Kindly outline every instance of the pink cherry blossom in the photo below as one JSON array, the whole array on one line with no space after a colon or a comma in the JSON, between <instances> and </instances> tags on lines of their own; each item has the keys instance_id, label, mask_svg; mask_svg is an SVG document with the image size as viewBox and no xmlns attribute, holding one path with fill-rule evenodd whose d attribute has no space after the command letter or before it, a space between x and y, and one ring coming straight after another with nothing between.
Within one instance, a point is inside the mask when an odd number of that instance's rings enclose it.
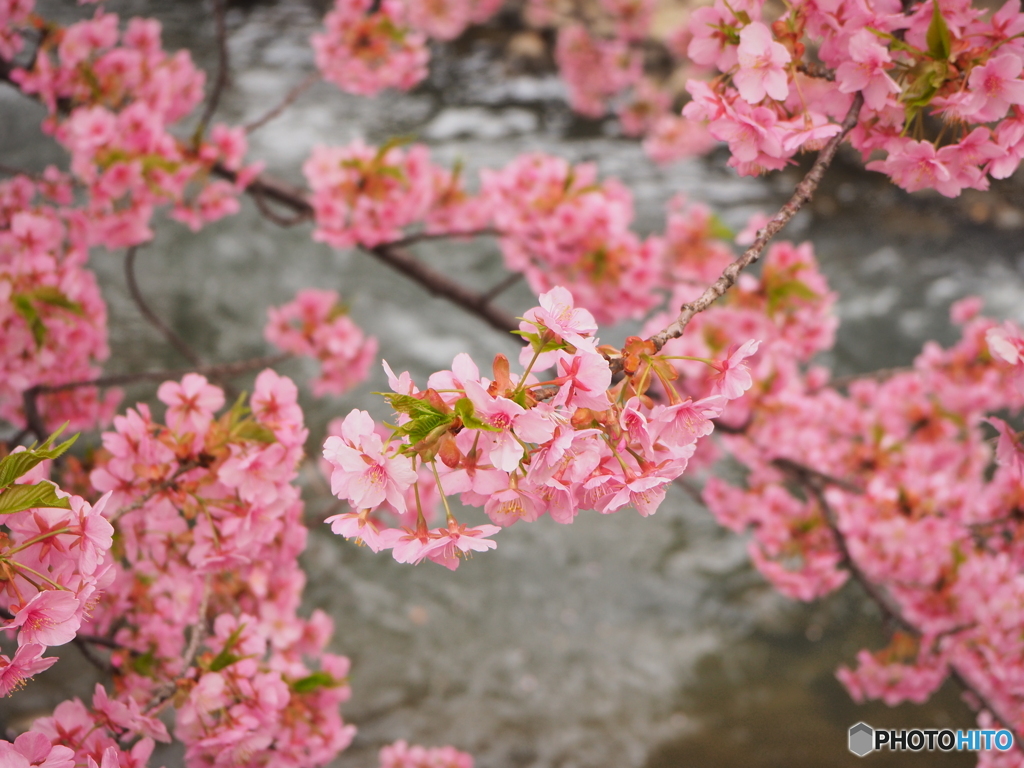
<instances>
[{"instance_id":1,"label":"pink cherry blossom","mask_svg":"<svg viewBox=\"0 0 1024 768\"><path fill-rule=\"evenodd\" d=\"M334 467L331 480L333 493L349 500L358 509L373 509L386 500L402 513L406 508L404 491L416 481L416 475L408 458L400 455L385 454L382 440L372 429L372 422L365 411L354 411L344 420L343 437L329 437L324 446L324 457Z\"/></svg>"},{"instance_id":2,"label":"pink cherry blossom","mask_svg":"<svg viewBox=\"0 0 1024 768\"><path fill-rule=\"evenodd\" d=\"M742 396L745 391L752 385L752 379L746 360L757 352L760 342L756 340L749 340L731 352L727 359L714 362L713 366L716 372L711 378L715 382L716 394L720 394L727 400L732 400Z\"/></svg>"},{"instance_id":3,"label":"pink cherry blossom","mask_svg":"<svg viewBox=\"0 0 1024 768\"><path fill-rule=\"evenodd\" d=\"M900 87L885 70L891 59L887 50L881 43L878 37L867 30L861 30L851 36L849 43L849 51L852 61L847 61L841 64L836 71L836 80L842 93L863 92L865 105L870 109L881 110L890 96L900 92Z\"/></svg>"},{"instance_id":4,"label":"pink cherry blossom","mask_svg":"<svg viewBox=\"0 0 1024 768\"><path fill-rule=\"evenodd\" d=\"M168 406L167 417L169 424L181 434L188 432L198 435L205 432L212 420L213 413L224 405L224 398L222 390L210 384L206 378L199 374L191 373L185 375L180 384L176 382L164 382L157 391L158 398Z\"/></svg>"},{"instance_id":5,"label":"pink cherry blossom","mask_svg":"<svg viewBox=\"0 0 1024 768\"><path fill-rule=\"evenodd\" d=\"M1011 105L1024 104L1024 81L1018 79L1024 66L1020 57L1013 53L1003 53L992 58L983 65L972 69L968 79L968 86L976 93L984 97L984 101L970 117L976 122L987 122L1003 118Z\"/></svg>"},{"instance_id":6,"label":"pink cherry blossom","mask_svg":"<svg viewBox=\"0 0 1024 768\"><path fill-rule=\"evenodd\" d=\"M41 657L45 646L35 643L28 643L20 646L12 658L0 654L0 697L5 697L23 686L27 680L36 674L49 668L58 661L58 657Z\"/></svg>"},{"instance_id":7,"label":"pink cherry blossom","mask_svg":"<svg viewBox=\"0 0 1024 768\"><path fill-rule=\"evenodd\" d=\"M451 521L447 527L435 530L436 538L422 552L428 558L443 565L451 570L456 570L460 560L475 551L482 552L496 547L497 543L488 538L501 530L497 525L483 525L467 528L466 525Z\"/></svg>"},{"instance_id":8,"label":"pink cherry blossom","mask_svg":"<svg viewBox=\"0 0 1024 768\"><path fill-rule=\"evenodd\" d=\"M8 630L19 629L18 636L19 645L34 644L45 646L58 646L70 642L74 637L81 623L79 612L79 602L72 593L62 590L45 590L37 593L15 612L14 619L1 628Z\"/></svg>"},{"instance_id":9,"label":"pink cherry blossom","mask_svg":"<svg viewBox=\"0 0 1024 768\"><path fill-rule=\"evenodd\" d=\"M741 97L750 104L757 104L767 96L776 100L784 100L788 93L787 77L784 66L791 61L791 56L783 45L774 41L768 27L758 21L745 26L740 33L740 43L737 50L737 57L739 68L733 79Z\"/></svg>"}]
</instances>

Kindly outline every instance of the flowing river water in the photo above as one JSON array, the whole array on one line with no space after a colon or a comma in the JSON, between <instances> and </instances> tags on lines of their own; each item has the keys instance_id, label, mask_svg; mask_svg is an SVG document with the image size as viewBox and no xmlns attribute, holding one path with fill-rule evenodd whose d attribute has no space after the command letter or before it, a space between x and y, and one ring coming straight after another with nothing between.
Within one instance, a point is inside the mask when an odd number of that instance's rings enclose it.
<instances>
[{"instance_id":1,"label":"flowing river water","mask_svg":"<svg viewBox=\"0 0 1024 768\"><path fill-rule=\"evenodd\" d=\"M353 745L333 764L338 768L374 767L379 746L399 738L430 745L450 743L475 755L478 768L639 768L858 765L846 748L846 730L859 719L881 727L973 727L973 718L950 684L924 706L855 705L833 676L836 666L886 642L879 615L854 586L813 605L796 604L775 593L748 563L743 539L727 532L683 492L674 490L655 517L583 515L568 528L546 520L502 532L497 550L467 562L455 574L431 564L408 568L333 536L319 522L331 503L326 484L311 471L304 477L312 536L305 556L308 608L323 607L337 622L333 649L353 658L352 697L344 713L360 730ZM658 168L608 123L580 120L567 111L559 82L532 66L510 66L501 33L492 29L437 56L430 82L413 92L369 100L345 95L321 82L288 112L253 135L250 157L265 160L269 171L300 184L300 164L315 144L416 134L440 161L464 160L467 170L501 166L525 150L597 162L603 175L617 176L633 190L641 233L662 229L665 202L679 191L711 205L727 224L739 229L753 211L776 208L798 180L797 172L743 180L724 167L722 155ZM908 363L926 338L954 339L947 315L950 302L969 293L983 296L988 314L1024 320L1024 186L1011 181L952 202L933 195L904 195L874 176L840 160L810 208L800 213L784 236L811 240L833 288L839 292L840 341L827 360L839 375ZM176 223L164 222L138 257L138 280L155 309L212 362L266 353L261 331L267 305L284 303L304 286L338 289L396 371L407 369L420 381L464 350L485 364L497 351L514 352L514 342L358 253L334 251L310 240L308 224L285 230L263 220L247 201L241 214L210 226L195 236ZM228 123L247 122L264 113L313 68L308 40L324 10L311 2L233 4L229 13L231 82L218 115ZM180 366L183 362L137 314L123 281L123 254L97 251L92 258L111 312L111 372ZM38 135L39 108L6 89L0 91L0 164L34 169L62 160L61 150ZM211 20L199 2L142 1L107 4L122 15L155 15L164 22L166 48L188 47L209 72L215 64ZM15 727L69 695L88 696L95 678L72 649L63 661L12 699L0 702L0 722ZM420 258L482 290L504 276L495 242L420 245ZM387 388L381 370L344 399L304 400L314 453L329 419L361 406L384 418L386 407L370 393ZM872 754L875 766L971 766L970 754ZM516 315L532 305L530 292L519 284L500 299ZM67 20L85 13L69 2L50 2L42 10ZM153 397L153 387L129 388L125 404ZM280 369L302 381L311 369L291 362ZM168 749L153 764L181 765L180 753ZM635 328L621 327L602 336L618 343Z\"/></svg>"}]
</instances>

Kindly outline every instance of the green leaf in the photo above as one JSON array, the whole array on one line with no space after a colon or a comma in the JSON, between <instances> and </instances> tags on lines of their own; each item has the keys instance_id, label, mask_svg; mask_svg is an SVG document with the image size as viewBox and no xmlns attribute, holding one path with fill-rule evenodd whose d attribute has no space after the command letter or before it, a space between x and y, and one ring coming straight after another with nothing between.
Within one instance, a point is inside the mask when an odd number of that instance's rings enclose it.
<instances>
[{"instance_id":1,"label":"green leaf","mask_svg":"<svg viewBox=\"0 0 1024 768\"><path fill-rule=\"evenodd\" d=\"M234 403L228 413L229 416L228 421L229 429L233 429L239 423L251 412L250 408L246 405L247 393L243 391L239 395Z\"/></svg>"},{"instance_id":2,"label":"green leaf","mask_svg":"<svg viewBox=\"0 0 1024 768\"><path fill-rule=\"evenodd\" d=\"M388 176L403 184L407 183L407 177L403 170L400 168L392 166L382 166L376 169L377 173L382 176Z\"/></svg>"},{"instance_id":3,"label":"green leaf","mask_svg":"<svg viewBox=\"0 0 1024 768\"><path fill-rule=\"evenodd\" d=\"M251 440L268 444L276 442L276 437L273 431L266 426L250 420L240 422L231 431L232 438L238 439Z\"/></svg>"},{"instance_id":4,"label":"green leaf","mask_svg":"<svg viewBox=\"0 0 1024 768\"><path fill-rule=\"evenodd\" d=\"M45 341L46 329L39 316L38 313L29 296L24 294L15 294L11 298L16 313L22 317L28 325L31 331L37 347L41 348Z\"/></svg>"},{"instance_id":5,"label":"green leaf","mask_svg":"<svg viewBox=\"0 0 1024 768\"><path fill-rule=\"evenodd\" d=\"M877 29L872 27L865 27L868 31L880 38L887 40L891 49L896 50L900 50L920 57L924 52L911 45L901 40L894 35Z\"/></svg>"},{"instance_id":6,"label":"green leaf","mask_svg":"<svg viewBox=\"0 0 1024 768\"><path fill-rule=\"evenodd\" d=\"M48 481L43 481L36 484L15 484L0 493L0 515L11 514L33 508L52 508L71 509L70 503L67 498L61 498L56 495L56 485Z\"/></svg>"},{"instance_id":7,"label":"green leaf","mask_svg":"<svg viewBox=\"0 0 1024 768\"><path fill-rule=\"evenodd\" d=\"M437 413L419 416L400 428L401 433L408 435L410 443L414 445L424 440L436 432L440 433L454 421L454 415Z\"/></svg>"},{"instance_id":8,"label":"green leaf","mask_svg":"<svg viewBox=\"0 0 1024 768\"><path fill-rule=\"evenodd\" d=\"M224 648L212 661L209 668L211 672L218 672L235 663L245 658L232 653Z\"/></svg>"},{"instance_id":9,"label":"green leaf","mask_svg":"<svg viewBox=\"0 0 1024 768\"><path fill-rule=\"evenodd\" d=\"M213 672L218 672L244 658L233 653L232 650L237 643L246 626L245 624L240 624L228 637L223 648L211 662L209 668Z\"/></svg>"},{"instance_id":10,"label":"green leaf","mask_svg":"<svg viewBox=\"0 0 1024 768\"><path fill-rule=\"evenodd\" d=\"M49 305L68 310L79 316L84 315L84 310L80 303L71 300L62 292L54 286L43 286L32 291L30 295L34 299Z\"/></svg>"},{"instance_id":11,"label":"green leaf","mask_svg":"<svg viewBox=\"0 0 1024 768\"><path fill-rule=\"evenodd\" d=\"M567 349L569 345L564 340L550 339L542 343L541 334L518 330L509 332L515 335L517 335L529 342L534 351L540 353L563 349Z\"/></svg>"},{"instance_id":12,"label":"green leaf","mask_svg":"<svg viewBox=\"0 0 1024 768\"><path fill-rule=\"evenodd\" d=\"M304 694L313 692L321 688L329 688L336 687L344 683L333 678L328 672L318 671L290 683L290 687L293 692L300 694Z\"/></svg>"},{"instance_id":13,"label":"green leaf","mask_svg":"<svg viewBox=\"0 0 1024 768\"><path fill-rule=\"evenodd\" d=\"M151 650L148 651L133 658L131 664L132 668L136 673L146 677L153 677L156 664L155 653Z\"/></svg>"},{"instance_id":14,"label":"green leaf","mask_svg":"<svg viewBox=\"0 0 1024 768\"><path fill-rule=\"evenodd\" d=\"M510 399L524 409L528 409L527 393L525 389L517 389L511 394Z\"/></svg>"},{"instance_id":15,"label":"green leaf","mask_svg":"<svg viewBox=\"0 0 1024 768\"><path fill-rule=\"evenodd\" d=\"M414 417L432 415L443 416L442 412L426 401L407 395L395 393L382 394L386 400L397 412L407 414Z\"/></svg>"},{"instance_id":16,"label":"green leaf","mask_svg":"<svg viewBox=\"0 0 1024 768\"><path fill-rule=\"evenodd\" d=\"M732 241L735 237L735 233L716 215L712 214L710 218L709 234L714 238L723 240Z\"/></svg>"},{"instance_id":17,"label":"green leaf","mask_svg":"<svg viewBox=\"0 0 1024 768\"><path fill-rule=\"evenodd\" d=\"M413 143L416 137L409 135L398 135L390 138L383 144L379 148L374 159L374 163L378 163L382 161L387 153L392 149L404 146Z\"/></svg>"},{"instance_id":18,"label":"green leaf","mask_svg":"<svg viewBox=\"0 0 1024 768\"><path fill-rule=\"evenodd\" d=\"M926 35L926 41L928 45L928 51L933 58L944 61L948 60L952 50L951 37L950 31L942 14L937 0L933 0L933 10L932 19Z\"/></svg>"},{"instance_id":19,"label":"green leaf","mask_svg":"<svg viewBox=\"0 0 1024 768\"><path fill-rule=\"evenodd\" d=\"M767 308L769 315L773 314L790 299L795 298L812 301L819 296L802 281L793 279L770 286L767 291Z\"/></svg>"},{"instance_id":20,"label":"green leaf","mask_svg":"<svg viewBox=\"0 0 1024 768\"><path fill-rule=\"evenodd\" d=\"M0 460L0 489L4 489L12 485L16 479L24 475L43 461L56 458L63 454L77 439L77 434L59 445L52 447L53 443L66 427L66 422L39 447L34 446L24 451L11 454Z\"/></svg>"},{"instance_id":21,"label":"green leaf","mask_svg":"<svg viewBox=\"0 0 1024 768\"><path fill-rule=\"evenodd\" d=\"M469 429L498 432L502 430L484 422L475 416L475 410L471 400L468 398L462 398L455 402L454 409L455 413L461 420L464 426Z\"/></svg>"}]
</instances>

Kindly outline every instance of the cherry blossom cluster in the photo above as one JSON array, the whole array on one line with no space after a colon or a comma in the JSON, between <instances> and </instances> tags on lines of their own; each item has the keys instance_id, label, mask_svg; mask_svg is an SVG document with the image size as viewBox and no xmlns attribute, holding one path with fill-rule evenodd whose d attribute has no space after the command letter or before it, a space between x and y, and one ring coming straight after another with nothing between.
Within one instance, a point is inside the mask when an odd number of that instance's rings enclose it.
<instances>
[{"instance_id":1,"label":"cherry blossom cluster","mask_svg":"<svg viewBox=\"0 0 1024 768\"><path fill-rule=\"evenodd\" d=\"M806 328L803 346L764 343L749 392L731 405L722 420L731 427L721 442L749 471L741 488L714 477L707 482L703 498L722 523L737 531L750 530L750 558L778 590L806 601L838 589L852 574L872 585L904 627L883 651L859 653L856 669L841 668L839 676L856 700L878 697L890 704L927 699L953 671L983 696L993 713L1018 731L1024 722L1020 617L1024 611L1024 581L1020 578L1019 510L1022 491L1022 456L1016 431L992 412L1019 413L1024 404L1017 350L1024 348L1020 330L978 317L980 302L971 298L954 306L953 319L963 326L963 339L947 351L929 342L910 370L879 380L868 377L834 388L825 370L797 364L830 345L828 334L818 333L810 313L793 320ZM739 293L724 308L706 313L704 326L748 328L748 304ZM828 297L804 275L801 287L782 290L784 301L803 303L812 314L823 309ZM751 284L747 288L765 300L771 293Z\"/></svg>"},{"instance_id":2,"label":"cherry blossom cluster","mask_svg":"<svg viewBox=\"0 0 1024 768\"><path fill-rule=\"evenodd\" d=\"M795 2L775 21L763 18L763 5L758 2L727 3L720 1L692 13L688 55L695 63L717 68L723 75L710 82L693 80L687 86L693 98L683 115L708 122L711 135L729 144L732 165L746 175L783 167L800 150L815 149L836 132L854 94L861 94L865 102L850 142L867 158L878 151L885 157L867 164L909 191L930 188L954 197L964 188L987 189L987 177L1004 178L1015 170L1023 153L1020 105L1024 103L1024 43L1018 34L1024 30L1024 13L1011 1L990 15L966 1L916 3L905 13L897 2L866 4L843 2L828 7L810 2ZM935 129L927 117L940 118Z\"/></svg>"},{"instance_id":3,"label":"cherry blossom cluster","mask_svg":"<svg viewBox=\"0 0 1024 768\"><path fill-rule=\"evenodd\" d=\"M434 373L421 392L405 372L400 377L387 369L393 393L386 398L398 414L398 426L385 437L367 411L352 410L324 445L324 457L331 466L331 492L351 505L351 510L329 518L333 532L359 540L374 551L390 550L398 562L417 563L430 559L454 570L466 554L496 547L490 536L519 521L533 522L546 513L559 523L570 524L580 511L592 509L607 515L629 506L645 517L654 513L666 495L667 486L684 472L700 438L707 436L728 401L740 397L752 381L745 361L758 349L756 340L730 350L720 359L702 361L712 372L697 400L679 395L671 361L657 354L652 344L631 336L621 360L625 378L613 386L610 362L598 345L593 314L574 305L570 291L557 286L540 297L540 306L527 311L519 331L527 343L519 357L524 373L514 376L504 355L495 356L492 379L483 376L465 353L456 357L452 369ZM445 511L445 526L430 529L416 488L425 465L433 476ZM493 525L468 526L456 519L447 498L456 494L465 506L482 507ZM414 523L390 528L378 512L409 513L410 489L416 504ZM550 371L543 382L533 372ZM656 404L648 390L663 398Z\"/></svg>"},{"instance_id":4,"label":"cherry blossom cluster","mask_svg":"<svg viewBox=\"0 0 1024 768\"><path fill-rule=\"evenodd\" d=\"M88 224L81 211L65 208L73 193L68 179L51 167L39 181L21 175L0 183L0 340L0 418L22 428L26 421L22 392L32 387L90 380L100 374L99 364L109 356L106 325L106 307L92 272L86 269ZM90 428L111 418L119 396L113 389L102 398L95 387L82 387L44 394L37 399L39 413L47 429L54 429L67 420L73 430Z\"/></svg>"},{"instance_id":5,"label":"cherry blossom cluster","mask_svg":"<svg viewBox=\"0 0 1024 768\"><path fill-rule=\"evenodd\" d=\"M156 741L168 741L171 735L156 714L169 701L178 709L173 734L185 745L187 762L192 766L324 765L349 744L355 729L342 723L337 706L348 698L348 659L325 652L333 622L320 610L305 619L297 614L305 578L296 561L306 541L299 488L293 483L306 434L294 384L270 370L258 375L253 394L217 416L225 401L223 392L196 373L160 386L157 397L167 405L166 424L155 421L144 404L115 419L114 430L103 434L104 452L91 475L93 486L105 494L94 506L72 496L69 510L30 509L5 518L11 531L4 540L5 601L14 617L1 628L17 630L23 658L5 659L12 682L28 674L42 645L68 642L78 630L87 638L101 638L116 679L115 694L98 685L90 708L77 699L60 704L51 716L36 721L31 731L73 751L75 765L144 767ZM112 522L118 533L112 550ZM96 580L107 590L95 593Z\"/></svg>"},{"instance_id":6,"label":"cherry blossom cluster","mask_svg":"<svg viewBox=\"0 0 1024 768\"><path fill-rule=\"evenodd\" d=\"M171 56L161 48L160 25L156 20L129 19L122 33L116 14L98 12L94 18L81 21L42 38L30 69L13 69L11 77L25 93L35 95L50 111L44 126L71 153L71 173L88 191L88 243L117 247L136 245L152 238L150 223L155 206L172 204L171 215L197 231L204 223L238 212L237 196L259 168L242 166L246 145L244 130L215 125L208 141L198 135L192 143L176 138L168 129L194 110L202 99L205 76L182 50ZM209 176L216 165L236 174L234 181L212 180Z\"/></svg>"},{"instance_id":7,"label":"cherry blossom cluster","mask_svg":"<svg viewBox=\"0 0 1024 768\"><path fill-rule=\"evenodd\" d=\"M404 741L399 741L382 749L379 756L379 768L473 768L474 762L472 757L449 746L437 748L425 748L421 746L409 745Z\"/></svg>"},{"instance_id":8,"label":"cherry blossom cluster","mask_svg":"<svg viewBox=\"0 0 1024 768\"><path fill-rule=\"evenodd\" d=\"M316 55L316 63L322 75L343 90L362 95L371 95L385 88L409 89L426 77L429 54L426 47L426 37L422 32L411 29L406 22L406 8L400 0L384 0L378 4L365 0L336 0L334 7L324 18L326 31L312 35L311 43Z\"/></svg>"},{"instance_id":9,"label":"cherry blossom cluster","mask_svg":"<svg viewBox=\"0 0 1024 768\"><path fill-rule=\"evenodd\" d=\"M323 77L345 91L362 95L372 95L386 88L410 89L426 77L429 58L428 37L440 40L450 40L458 37L469 24L484 22L500 9L503 0L387 0L375 3L370 0L335 0L334 6L324 19L325 30L310 37L317 65Z\"/></svg>"},{"instance_id":10,"label":"cherry blossom cluster","mask_svg":"<svg viewBox=\"0 0 1024 768\"><path fill-rule=\"evenodd\" d=\"M418 226L428 233L471 233L492 224L500 231L502 249L508 268L523 272L538 294L562 283L574 285L577 303L591 311L601 323L641 317L659 302L658 288L683 280L673 264L681 258L705 262L702 269L686 278L702 286L713 279L732 257L730 247L712 235L722 235L722 227L712 221L707 209L678 200L670 205L666 236L642 239L629 229L635 215L628 190L615 180L598 181L596 166L588 163L573 165L563 159L541 154L524 155L500 170L481 171L482 194L470 195L463 187L458 168L449 172L431 163L427 149L420 144L405 149L390 143L376 149L357 141L346 147L317 147L305 167L317 223L314 238L342 248L358 244L369 248L403 239L408 230Z\"/></svg>"},{"instance_id":11,"label":"cherry blossom cluster","mask_svg":"<svg viewBox=\"0 0 1024 768\"><path fill-rule=\"evenodd\" d=\"M671 110L676 90L664 75L652 76L644 70L645 45L653 43L668 54L674 67L684 63L687 31L683 24L671 34L668 46L649 38L655 4L649 0L606 0L586 13L600 18L581 19L577 13L565 13L558 3L530 0L525 10L525 21L538 29L555 28L554 60L567 86L570 105L585 116L602 117L612 106L628 135L649 134L645 147L655 159L665 162L705 153L714 144L703 124L683 119ZM325 19L325 30L311 37L321 75L344 91L371 96L386 88L410 89L427 77L429 58L428 40L448 41L457 37L471 24L483 24L503 6L501 0L394 0L375 4L367 0L337 0Z\"/></svg>"},{"instance_id":12,"label":"cherry blossom cluster","mask_svg":"<svg viewBox=\"0 0 1024 768\"><path fill-rule=\"evenodd\" d=\"M366 336L348 315L336 292L316 289L306 289L298 293L294 301L277 308L269 308L269 320L264 332L266 339L280 348L294 354L313 357L321 363L321 373L310 382L314 396L329 394L339 395L366 379L370 365L376 359L377 343L375 338Z\"/></svg>"},{"instance_id":13,"label":"cherry blossom cluster","mask_svg":"<svg viewBox=\"0 0 1024 768\"><path fill-rule=\"evenodd\" d=\"M34 0L5 0L0 6L0 59L13 60L17 54L21 52L25 45L19 30L29 25L34 4Z\"/></svg>"},{"instance_id":14,"label":"cherry blossom cluster","mask_svg":"<svg viewBox=\"0 0 1024 768\"><path fill-rule=\"evenodd\" d=\"M42 656L47 647L65 645L73 639L99 593L113 577L111 551L113 528L102 515L107 496L92 505L80 496L68 494L47 479L51 460L67 451L74 439L55 445L58 431L40 446L13 452L0 460L0 585L0 633L18 644L13 656L0 655L0 698L23 686L26 680L53 665L58 658Z\"/></svg>"},{"instance_id":15,"label":"cherry blossom cluster","mask_svg":"<svg viewBox=\"0 0 1024 768\"><path fill-rule=\"evenodd\" d=\"M568 88L569 102L573 109L585 115L596 117L603 115L607 108L607 99L640 80L642 69L642 61L639 51L631 49L627 42L617 38L607 39L595 38L583 24L574 24L562 29L559 33L556 50L556 60Z\"/></svg>"},{"instance_id":16,"label":"cherry blossom cluster","mask_svg":"<svg viewBox=\"0 0 1024 768\"><path fill-rule=\"evenodd\" d=\"M504 170L481 170L481 193L473 196L464 188L459 167L449 172L431 163L426 146L414 145L405 150L391 143L375 148L356 141L346 147L316 147L304 170L313 192L312 202L317 222L313 237L339 248L361 245L368 248L399 241L410 231L454 235L486 231L492 224L500 234L505 263L512 271L523 272L537 294L560 284L572 284L576 301L602 323L642 317L662 300L660 290L682 279L673 265L680 259L702 260L705 267L689 278L706 285L732 257L730 247L720 239L724 228L712 220L706 208L676 200L669 207L666 236L640 237L630 229L634 216L631 193L614 179L599 181L595 165L588 163L573 165L561 158L537 153L516 158ZM306 355L310 350L283 347Z\"/></svg>"},{"instance_id":17,"label":"cherry blossom cluster","mask_svg":"<svg viewBox=\"0 0 1024 768\"><path fill-rule=\"evenodd\" d=\"M464 186L460 167L449 170L431 163L428 148L419 143L403 150L396 141L375 148L357 140L345 147L316 146L303 168L313 193L311 201L316 221L313 238L341 249L357 245L369 248L402 239L405 228L418 224L429 234L470 234L483 229L490 223L493 202L484 196L468 194Z\"/></svg>"},{"instance_id":18,"label":"cherry blossom cluster","mask_svg":"<svg viewBox=\"0 0 1024 768\"><path fill-rule=\"evenodd\" d=\"M661 242L657 237L643 240L629 229L634 216L631 193L616 180L597 181L597 168L589 162L573 166L564 159L540 154L522 155L500 171L482 171L483 190L492 201L495 225L503 234L501 246L508 268L524 273L535 292L541 293L559 284L572 285L579 304L591 311L599 322L613 322L627 318L640 318L659 302L654 289L661 286Z\"/></svg>"},{"instance_id":19,"label":"cherry blossom cluster","mask_svg":"<svg viewBox=\"0 0 1024 768\"><path fill-rule=\"evenodd\" d=\"M708 151L711 137L729 144L732 165L745 175L783 168L801 151L815 150L840 131L840 123L858 92L865 102L851 141L867 160L878 151L885 156L868 164L908 190L933 188L950 197L967 188L986 189L988 177L1006 178L1024 157L1024 45L1024 14L1012 1L990 14L967 1L914 3L906 12L896 0L868 5L846 2L826 6L804 1L791 4L779 18L766 18L761 0L722 1L693 10L687 23L657 34L652 33L653 3L636 0L606 0L594 8L566 12L558 3L533 0L524 12L530 25L557 29L554 57L567 86L570 105L582 114L599 118L614 108L627 135L646 135L645 148L655 160L668 161ZM466 0L372 4L367 0L340 0L327 18L328 31L313 37L323 75L351 92L370 94L386 87L410 88L426 76L426 36L451 40L469 23L484 20L496 10L491 2L475 8ZM681 117L671 109L680 96L673 83L686 78L690 101ZM643 61L652 44L662 53L661 71ZM694 78L704 69L722 73L712 80Z\"/></svg>"}]
</instances>

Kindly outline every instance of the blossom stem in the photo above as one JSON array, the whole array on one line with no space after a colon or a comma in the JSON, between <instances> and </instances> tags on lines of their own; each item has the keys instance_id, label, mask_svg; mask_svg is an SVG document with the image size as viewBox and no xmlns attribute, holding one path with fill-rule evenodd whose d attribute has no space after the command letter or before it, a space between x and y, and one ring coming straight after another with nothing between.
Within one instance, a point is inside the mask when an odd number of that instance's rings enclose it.
<instances>
[{"instance_id":1,"label":"blossom stem","mask_svg":"<svg viewBox=\"0 0 1024 768\"><path fill-rule=\"evenodd\" d=\"M68 588L61 585L50 579L43 574L23 564L13 561L9 561L12 566L18 571L25 571L35 576L56 589L64 591L69 591Z\"/></svg>"},{"instance_id":2,"label":"blossom stem","mask_svg":"<svg viewBox=\"0 0 1024 768\"><path fill-rule=\"evenodd\" d=\"M439 474L436 468L436 464L433 459L429 462L446 513L446 521L449 525L453 523L457 523L457 520L451 511L446 495L443 490Z\"/></svg>"},{"instance_id":3,"label":"blossom stem","mask_svg":"<svg viewBox=\"0 0 1024 768\"><path fill-rule=\"evenodd\" d=\"M52 531L40 535L21 543L19 546L6 552L5 556L11 556L39 542L57 535L71 533L70 528L64 528Z\"/></svg>"},{"instance_id":4,"label":"blossom stem","mask_svg":"<svg viewBox=\"0 0 1024 768\"><path fill-rule=\"evenodd\" d=\"M536 349L529 363L523 373L517 386L514 394L517 395L521 393L525 387L525 382L541 353L541 349Z\"/></svg>"}]
</instances>

